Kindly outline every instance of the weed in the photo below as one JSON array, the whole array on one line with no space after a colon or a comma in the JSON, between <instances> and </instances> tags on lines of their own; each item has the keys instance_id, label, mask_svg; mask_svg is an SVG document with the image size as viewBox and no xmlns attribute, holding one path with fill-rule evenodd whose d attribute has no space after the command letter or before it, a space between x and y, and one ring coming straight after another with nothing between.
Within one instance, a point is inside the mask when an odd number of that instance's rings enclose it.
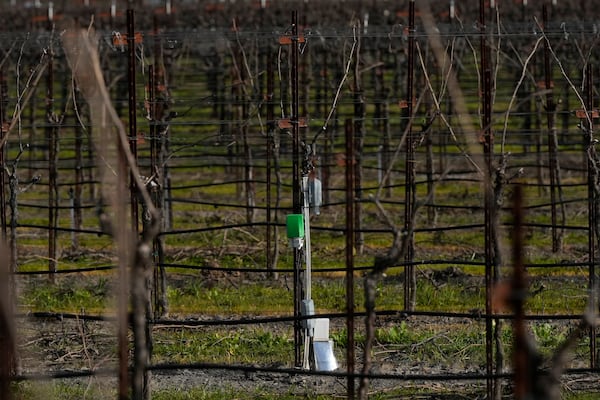
<instances>
[{"instance_id":1,"label":"weed","mask_svg":"<svg viewBox=\"0 0 600 400\"><path fill-rule=\"evenodd\" d=\"M347 348L348 342L348 332L346 328L343 328L338 331L330 332L330 337L333 341L336 347ZM355 332L354 337L355 344L360 345L364 344L366 340L366 336L362 333L358 332Z\"/></svg>"},{"instance_id":2,"label":"weed","mask_svg":"<svg viewBox=\"0 0 600 400\"><path fill-rule=\"evenodd\" d=\"M375 335L378 342L382 344L406 344L411 342L413 337L409 331L407 323L403 320L399 325L393 326L387 329L381 328L376 329Z\"/></svg>"}]
</instances>

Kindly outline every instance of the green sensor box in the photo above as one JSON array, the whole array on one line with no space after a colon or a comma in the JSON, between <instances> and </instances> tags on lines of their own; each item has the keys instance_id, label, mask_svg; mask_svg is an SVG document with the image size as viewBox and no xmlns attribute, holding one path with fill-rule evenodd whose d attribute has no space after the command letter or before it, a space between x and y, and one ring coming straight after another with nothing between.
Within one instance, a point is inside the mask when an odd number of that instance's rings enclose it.
<instances>
[{"instance_id":1,"label":"green sensor box","mask_svg":"<svg viewBox=\"0 0 600 400\"><path fill-rule=\"evenodd\" d=\"M305 234L304 227L304 219L302 214L289 214L286 219L287 237L290 238L304 238Z\"/></svg>"}]
</instances>

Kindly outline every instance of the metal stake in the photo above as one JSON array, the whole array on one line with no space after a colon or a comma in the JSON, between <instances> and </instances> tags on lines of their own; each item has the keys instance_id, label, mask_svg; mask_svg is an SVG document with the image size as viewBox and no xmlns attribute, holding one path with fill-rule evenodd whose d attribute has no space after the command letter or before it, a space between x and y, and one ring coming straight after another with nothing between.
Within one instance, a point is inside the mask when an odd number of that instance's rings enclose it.
<instances>
[{"instance_id":1,"label":"metal stake","mask_svg":"<svg viewBox=\"0 0 600 400\"><path fill-rule=\"evenodd\" d=\"M492 178L493 139L491 129L491 72L489 62L489 47L486 37L486 27L485 0L480 0L480 10L479 21L481 32L480 48L483 101L482 133L484 141L483 145L484 159L486 168L484 205L485 243L485 271L486 293L486 359L487 385L487 398L492 399L494 395L494 386L497 381L491 377L494 372L493 326L492 313L492 290L494 279L494 228L495 219Z\"/></svg>"},{"instance_id":2,"label":"metal stake","mask_svg":"<svg viewBox=\"0 0 600 400\"><path fill-rule=\"evenodd\" d=\"M47 123L46 134L48 142L49 181L48 200L48 223L49 233L48 248L49 276L51 281L54 281L54 274L57 269L57 212L58 208L57 199L57 176L58 172L57 165L57 137L56 122L53 109L54 97L54 57L53 50L50 48L48 63L46 81L47 85L46 100L46 115ZM53 24L49 20L49 29L53 31Z\"/></svg>"},{"instance_id":3,"label":"metal stake","mask_svg":"<svg viewBox=\"0 0 600 400\"><path fill-rule=\"evenodd\" d=\"M587 157L588 193L588 248L589 268L588 272L589 276L589 288L593 290L596 286L596 243L597 237L595 228L597 223L598 213L597 205L598 199L596 188L596 182L598 178L598 171L596 170L595 161L596 156L593 132L594 127L592 111L594 106L593 69L591 63L587 65L586 73L587 115L586 153ZM598 363L596 351L597 345L596 327L590 327L589 333L590 347L590 368L598 368Z\"/></svg>"},{"instance_id":4,"label":"metal stake","mask_svg":"<svg viewBox=\"0 0 600 400\"><path fill-rule=\"evenodd\" d=\"M136 47L135 40L134 11L131 9L127 9L127 32L128 54L128 88L129 106L128 110L129 126L129 145L133 156L137 161L137 140L136 85ZM129 186L130 192L132 227L135 234L139 233L138 222L138 201L137 190L134 177L130 176L130 182Z\"/></svg>"},{"instance_id":5,"label":"metal stake","mask_svg":"<svg viewBox=\"0 0 600 400\"><path fill-rule=\"evenodd\" d=\"M354 264L355 228L354 224L355 220L355 190L354 186L355 182L354 171L355 173L354 140L354 125L351 119L347 119L345 124L346 148L346 252L346 327L348 339L346 352L347 372L348 376L347 381L347 395L348 399L354 399L355 393L355 383L353 375L355 368L354 311Z\"/></svg>"},{"instance_id":6,"label":"metal stake","mask_svg":"<svg viewBox=\"0 0 600 400\"><path fill-rule=\"evenodd\" d=\"M407 92L407 125L405 173L405 200L404 229L408 233L414 211L415 193L414 166L415 164L414 151L414 144L412 127L414 87L414 63L415 39L414 35L415 27L415 1L411 0L409 4L409 22L408 55ZM414 258L414 245L413 234L411 233L407 241L406 251L404 259L406 263L404 270L404 309L410 311L414 310L415 304L415 295L414 290L415 280L415 272L412 262Z\"/></svg>"},{"instance_id":7,"label":"metal stake","mask_svg":"<svg viewBox=\"0 0 600 400\"><path fill-rule=\"evenodd\" d=\"M557 227L556 197L558 177L557 139L556 135L555 114L556 108L552 86L552 71L550 61L550 51L547 39L544 43L544 61L546 98L546 107L548 134L549 160L550 189L551 205L552 244L552 252L558 252L560 247L559 229ZM545 28L548 24L548 14L547 5L543 4L543 22Z\"/></svg>"}]
</instances>

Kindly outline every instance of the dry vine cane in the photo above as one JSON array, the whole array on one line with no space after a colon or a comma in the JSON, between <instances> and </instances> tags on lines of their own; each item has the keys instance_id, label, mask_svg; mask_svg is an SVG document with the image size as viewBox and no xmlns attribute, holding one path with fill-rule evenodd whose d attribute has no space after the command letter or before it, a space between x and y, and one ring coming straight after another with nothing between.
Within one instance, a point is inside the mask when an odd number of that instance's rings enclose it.
<instances>
[{"instance_id":1,"label":"dry vine cane","mask_svg":"<svg viewBox=\"0 0 600 400\"><path fill-rule=\"evenodd\" d=\"M149 374L147 370L150 360L150 347L151 339L146 320L151 316L148 282L151 276L153 242L160 230L160 216L141 178L134 158L129 149L128 138L124 127L109 99L108 92L103 80L98 56L97 41L92 30L67 30L63 37L67 57L77 84L86 100L90 105L94 142L96 147L102 186L101 198L106 200L112 209L108 212L99 207L99 217L102 228L114 237L118 252L121 285L120 292L119 316L120 342L126 342L126 331L128 324L127 310L128 294L130 290L133 318L134 352L132 382L133 399L147 398L149 387ZM135 185L150 218L139 238L133 237L132 222L127 220L127 180L130 175L135 181ZM128 278L125 272L132 265L131 286L127 287ZM120 376L121 381L126 380L127 376ZM121 353L121 358L128 356ZM119 346L127 346L123 343Z\"/></svg>"}]
</instances>

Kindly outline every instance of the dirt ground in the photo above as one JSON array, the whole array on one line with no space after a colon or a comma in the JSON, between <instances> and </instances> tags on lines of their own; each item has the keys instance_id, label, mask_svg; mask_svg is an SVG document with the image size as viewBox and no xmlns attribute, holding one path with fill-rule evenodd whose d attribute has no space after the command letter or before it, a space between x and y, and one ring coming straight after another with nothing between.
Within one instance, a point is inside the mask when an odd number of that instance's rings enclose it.
<instances>
[{"instance_id":1,"label":"dirt ground","mask_svg":"<svg viewBox=\"0 0 600 400\"><path fill-rule=\"evenodd\" d=\"M56 380L71 386L86 388L117 387L116 370L117 363L116 352L115 325L111 322L89 321L67 318L25 317L20 329L21 338L25 339L20 348L22 375L32 376L56 373L83 372L95 371L98 375ZM239 368L233 365L222 368L205 365L196 365L189 368L153 370L151 374L151 388L153 392L186 392L192 389L203 390L207 392L226 390L247 394L266 393L292 394L302 398L318 395L334 398L344 398L347 393L346 367L342 351L336 348L336 354L340 367L333 377L295 369L289 365L245 365ZM378 345L372 353L390 355L378 359L371 371L381 379L371 379L369 383L370 392L380 394L396 392L401 389L405 392L411 389L413 395L405 397L424 399L469 399L485 398L485 380L471 380L388 379L380 377L387 374L404 375L416 375L422 377L437 376L445 374L485 373L476 367L469 367L459 360L438 365L411 361L407 354ZM597 374L564 375L561 384L563 391L572 392L599 390ZM448 324L448 319L439 317L434 321L415 318L410 322L417 324L433 323ZM357 346L355 371L360 371L362 367L362 349ZM510 382L504 380L505 391L510 394ZM581 363L571 365L577 367L586 367ZM360 385L357 379L355 383L356 389ZM395 395L391 398L405 398ZM357 325L363 322L357 320Z\"/></svg>"}]
</instances>

